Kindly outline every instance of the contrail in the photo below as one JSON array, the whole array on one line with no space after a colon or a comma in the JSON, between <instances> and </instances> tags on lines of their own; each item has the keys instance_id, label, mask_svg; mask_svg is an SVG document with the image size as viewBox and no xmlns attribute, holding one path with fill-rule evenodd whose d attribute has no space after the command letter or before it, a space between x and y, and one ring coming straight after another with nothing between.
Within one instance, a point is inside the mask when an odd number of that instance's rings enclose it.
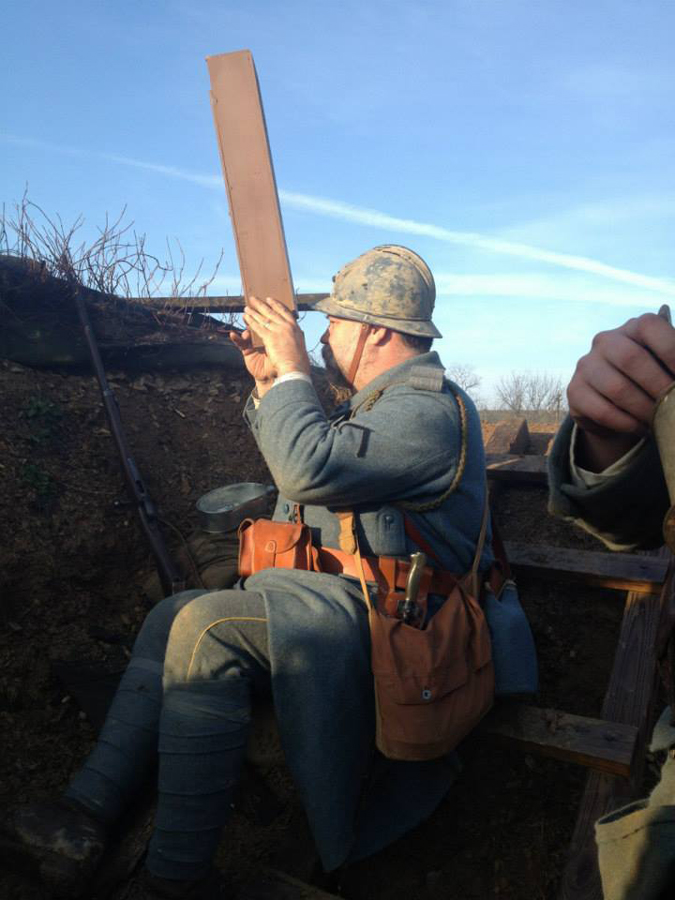
<instances>
[{"instance_id":1,"label":"contrail","mask_svg":"<svg viewBox=\"0 0 675 900\"><path fill-rule=\"evenodd\" d=\"M427 236L444 242L546 263L560 267L601 276L624 283L669 295L675 297L675 284L665 280L609 265L587 257L550 251L521 243L502 240L470 232L455 231L431 224L397 217L375 210L355 206L341 202L280 189L279 193L280 201L288 207L334 218L395 232ZM221 189L222 181L218 176L207 176L172 167L143 162L134 159L106 154L104 158L117 163L138 167L205 186Z\"/></svg>"},{"instance_id":2,"label":"contrail","mask_svg":"<svg viewBox=\"0 0 675 900\"><path fill-rule=\"evenodd\" d=\"M203 187L214 188L221 188L223 184L222 178L211 175L204 175L183 170L175 167L146 162L123 156L105 153L95 154L106 161L151 171L163 175L197 184Z\"/></svg>"},{"instance_id":3,"label":"contrail","mask_svg":"<svg viewBox=\"0 0 675 900\"><path fill-rule=\"evenodd\" d=\"M286 206L299 210L394 232L427 236L449 244L460 245L495 253L541 262L572 270L585 272L675 297L675 283L610 265L587 257L546 250L526 244L508 241L471 232L456 231L424 222L396 217L382 212L337 201L284 190L279 190L280 201ZM201 174L171 166L152 163L114 154L96 153L99 158L118 164L139 168L213 189L222 190L222 180L218 176ZM73 153L75 148L65 148L28 138L4 135L3 139L9 142L51 149L66 153Z\"/></svg>"},{"instance_id":4,"label":"contrail","mask_svg":"<svg viewBox=\"0 0 675 900\"><path fill-rule=\"evenodd\" d=\"M609 265L586 257L545 250L525 244L501 240L470 232L454 231L427 223L394 217L378 211L354 206L344 203L280 190L280 197L288 204L298 209L303 209L343 220L400 232L428 236L445 242L547 263L566 268L603 276L621 282L675 296L675 284L656 278Z\"/></svg>"}]
</instances>

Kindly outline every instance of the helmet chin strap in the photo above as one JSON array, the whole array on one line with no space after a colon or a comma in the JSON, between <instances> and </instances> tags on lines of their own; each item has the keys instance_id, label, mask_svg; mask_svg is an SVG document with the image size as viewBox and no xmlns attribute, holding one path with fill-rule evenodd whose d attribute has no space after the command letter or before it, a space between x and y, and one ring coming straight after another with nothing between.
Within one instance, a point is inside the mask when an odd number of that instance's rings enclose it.
<instances>
[{"instance_id":1,"label":"helmet chin strap","mask_svg":"<svg viewBox=\"0 0 675 900\"><path fill-rule=\"evenodd\" d=\"M361 330L351 363L347 378L348 383L353 387L356 374L360 364L365 344L371 328L369 324L365 322L361 324Z\"/></svg>"}]
</instances>

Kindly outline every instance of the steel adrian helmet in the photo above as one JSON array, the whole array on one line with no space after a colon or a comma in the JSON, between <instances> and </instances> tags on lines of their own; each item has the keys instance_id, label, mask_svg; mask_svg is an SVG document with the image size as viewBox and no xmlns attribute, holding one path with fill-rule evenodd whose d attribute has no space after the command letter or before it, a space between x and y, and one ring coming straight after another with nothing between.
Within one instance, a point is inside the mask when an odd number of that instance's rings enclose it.
<instances>
[{"instance_id":1,"label":"steel adrian helmet","mask_svg":"<svg viewBox=\"0 0 675 900\"><path fill-rule=\"evenodd\" d=\"M314 308L328 315L386 327L407 334L438 338L442 336L431 320L435 299L435 284L431 271L422 258L406 247L395 245L382 245L371 249L343 267L333 278L334 285L330 297L316 303Z\"/></svg>"}]
</instances>

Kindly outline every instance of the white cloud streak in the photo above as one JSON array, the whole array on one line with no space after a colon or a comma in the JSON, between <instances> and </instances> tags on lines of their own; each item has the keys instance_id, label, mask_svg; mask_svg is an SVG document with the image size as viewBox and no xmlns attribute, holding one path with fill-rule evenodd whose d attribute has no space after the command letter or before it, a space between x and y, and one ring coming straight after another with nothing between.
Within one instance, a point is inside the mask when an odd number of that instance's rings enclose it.
<instances>
[{"instance_id":1,"label":"white cloud streak","mask_svg":"<svg viewBox=\"0 0 675 900\"><path fill-rule=\"evenodd\" d=\"M434 274L438 296L482 297L548 300L561 303L578 302L608 305L618 307L649 307L654 305L654 294L616 286L599 286L597 281L588 277L563 274L550 275L525 273L462 274L438 272Z\"/></svg>"},{"instance_id":2,"label":"white cloud streak","mask_svg":"<svg viewBox=\"0 0 675 900\"><path fill-rule=\"evenodd\" d=\"M587 257L560 253L541 249L524 243L507 241L470 232L455 231L431 224L392 216L379 211L281 189L279 195L281 203L294 209L395 232L425 236L449 243L549 264L577 271L584 272L670 296L675 296L675 284L665 280L609 265ZM105 155L111 161L145 169L205 186L221 188L222 182L219 177L202 175L171 167L143 162L119 156Z\"/></svg>"},{"instance_id":3,"label":"white cloud streak","mask_svg":"<svg viewBox=\"0 0 675 900\"><path fill-rule=\"evenodd\" d=\"M445 242L535 261L596 275L675 297L675 283L619 268L586 257L545 250L522 243L507 241L470 232L460 232L413 220L394 217L377 211L353 206L341 202L323 199L285 191L280 191L280 198L293 207L382 229L426 236Z\"/></svg>"},{"instance_id":4,"label":"white cloud streak","mask_svg":"<svg viewBox=\"0 0 675 900\"><path fill-rule=\"evenodd\" d=\"M217 176L200 174L180 169L176 167L146 162L123 156L105 153L99 153L99 157L110 162L149 171L176 179L187 181L208 188L223 188L222 178Z\"/></svg>"},{"instance_id":5,"label":"white cloud streak","mask_svg":"<svg viewBox=\"0 0 675 900\"><path fill-rule=\"evenodd\" d=\"M413 234L432 238L447 243L547 264L590 274L662 294L675 297L675 282L650 276L606 264L588 257L546 250L524 243L509 241L472 232L457 231L415 220L396 217L376 210L359 207L339 201L283 190L279 190L281 204L294 209L401 234ZM112 163L141 169L172 178L186 181L211 189L222 189L222 180L218 176L196 173L175 167L152 163L114 154L96 153L98 157ZM2 138L9 142L70 152L70 148L62 148L32 139L6 135Z\"/></svg>"}]
</instances>

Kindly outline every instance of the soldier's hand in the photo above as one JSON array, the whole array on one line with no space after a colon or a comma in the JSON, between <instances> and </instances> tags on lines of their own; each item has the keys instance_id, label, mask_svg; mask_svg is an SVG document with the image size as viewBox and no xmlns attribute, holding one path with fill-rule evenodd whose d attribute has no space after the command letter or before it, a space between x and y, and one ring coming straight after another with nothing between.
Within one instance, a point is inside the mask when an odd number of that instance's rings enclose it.
<instances>
[{"instance_id":1,"label":"soldier's hand","mask_svg":"<svg viewBox=\"0 0 675 900\"><path fill-rule=\"evenodd\" d=\"M619 458L648 431L657 396L675 379L675 330L665 319L653 314L645 314L628 322L616 329L599 333L594 339L590 352L579 361L567 391L570 414L583 431L582 449L587 459L580 464L599 471Z\"/></svg>"},{"instance_id":2,"label":"soldier's hand","mask_svg":"<svg viewBox=\"0 0 675 900\"><path fill-rule=\"evenodd\" d=\"M243 355L245 365L249 373L255 380L259 388L267 384L271 386L272 381L277 376L263 348L253 346L250 331L247 329L240 333L235 331L230 331L230 338Z\"/></svg>"},{"instance_id":3,"label":"soldier's hand","mask_svg":"<svg viewBox=\"0 0 675 900\"><path fill-rule=\"evenodd\" d=\"M305 346L304 335L297 322L294 312L273 298L259 299L252 296L248 300L244 313L244 319L248 327L254 330L263 343L268 362L276 378L292 371L299 371L310 375L310 362Z\"/></svg>"}]
</instances>

